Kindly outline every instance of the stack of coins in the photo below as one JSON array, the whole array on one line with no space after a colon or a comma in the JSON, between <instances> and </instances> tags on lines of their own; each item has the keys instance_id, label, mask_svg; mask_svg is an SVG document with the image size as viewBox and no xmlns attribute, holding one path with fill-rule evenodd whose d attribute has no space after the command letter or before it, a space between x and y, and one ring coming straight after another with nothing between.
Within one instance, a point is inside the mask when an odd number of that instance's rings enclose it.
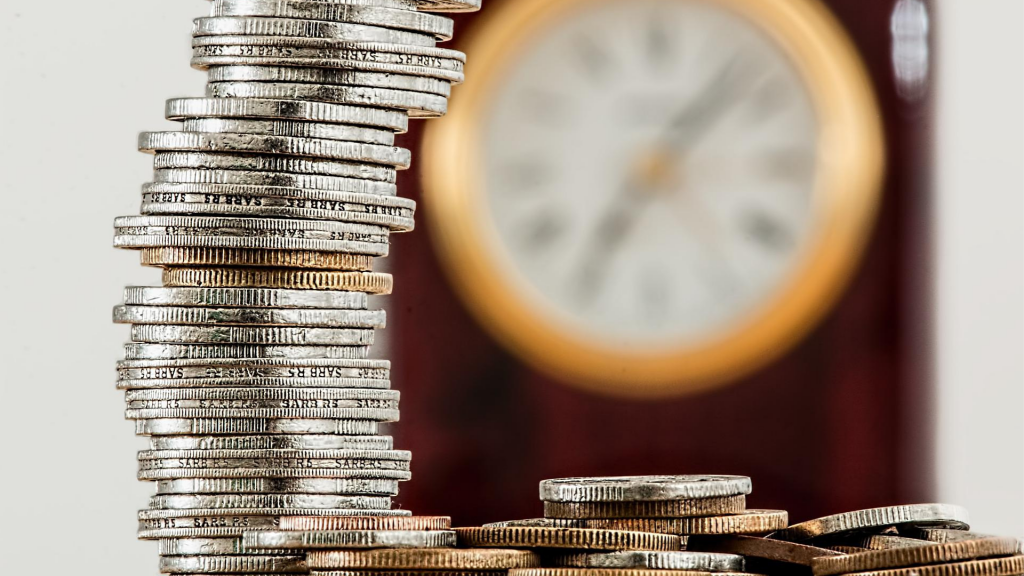
<instances>
[{"instance_id":1,"label":"stack of coins","mask_svg":"<svg viewBox=\"0 0 1024 576\"><path fill-rule=\"evenodd\" d=\"M742 476L704 475L682 475L678 476L652 476L554 479L541 482L540 491L545 517L581 527L652 532L681 536L684 544L690 535L723 534L765 534L788 526L788 514L781 510L746 509L746 496L753 489L750 478Z\"/></svg>"},{"instance_id":2,"label":"stack of coins","mask_svg":"<svg viewBox=\"0 0 1024 576\"><path fill-rule=\"evenodd\" d=\"M143 185L141 215L116 219L114 246L140 250L142 263L163 268L163 286L128 287L113 320L131 325L131 340L118 367L118 387L126 391L127 417L135 421L138 434L151 436L151 448L139 453L139 479L156 482L156 494L139 516L141 538L159 540L162 572L197 574L296 573L308 570L304 552L291 546L246 545L242 532L281 529L282 518L297 516L369 530L416 529L409 511L391 508L399 482L410 478L410 453L396 449L378 426L398 420L398 392L390 389L388 361L367 359L376 329L385 327L385 312L371 307L368 295L390 293L391 276L373 272L375 258L387 256L390 233L412 230L415 202L396 196L397 171L409 167L410 151L394 146L395 134L406 131L409 118L442 116L452 85L463 81L464 54L434 46L452 35L453 19L432 12L476 10L481 0L213 0L210 16L194 21L192 66L208 71L207 97L168 100L165 117L181 123L178 131L141 133L138 148L154 155L154 181ZM451 545L453 534L351 536L354 543Z\"/></svg>"}]
</instances>

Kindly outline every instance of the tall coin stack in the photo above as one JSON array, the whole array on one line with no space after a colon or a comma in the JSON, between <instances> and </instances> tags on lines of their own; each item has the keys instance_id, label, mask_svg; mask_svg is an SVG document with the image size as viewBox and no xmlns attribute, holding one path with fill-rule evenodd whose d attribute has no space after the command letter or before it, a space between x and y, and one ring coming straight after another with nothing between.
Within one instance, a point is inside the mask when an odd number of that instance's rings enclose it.
<instances>
[{"instance_id":1,"label":"tall coin stack","mask_svg":"<svg viewBox=\"0 0 1024 576\"><path fill-rule=\"evenodd\" d=\"M391 276L373 271L373 258L387 256L390 233L412 230L415 203L396 196L396 171L409 167L410 151L394 146L394 135L406 131L408 118L443 116L451 87L463 80L464 54L434 46L452 36L453 20L430 12L472 11L481 0L213 0L210 16L194 21L192 66L209 72L206 97L168 100L165 116L182 124L179 131L141 133L139 149L154 154L154 181L143 185L141 215L116 218L114 245L141 251L142 264L163 267L163 286L125 288L124 304L114 308L114 322L131 323L131 340L118 367L118 387L126 391L127 418L135 420L137 434L151 436L151 449L139 453L139 479L156 482L156 493L139 516L139 538L160 540L161 572L197 574L261 574L306 572L306 556L290 550L244 547L242 532L278 529L284 516L352 520L352 526L385 528L411 513L390 507L400 481L409 479L410 452L394 450L391 437L378 434L379 424L398 420L398 392L390 389L388 361L367 359L375 329L385 327L385 312L371 308L368 295L390 293ZM441 544L452 535L423 535Z\"/></svg>"}]
</instances>

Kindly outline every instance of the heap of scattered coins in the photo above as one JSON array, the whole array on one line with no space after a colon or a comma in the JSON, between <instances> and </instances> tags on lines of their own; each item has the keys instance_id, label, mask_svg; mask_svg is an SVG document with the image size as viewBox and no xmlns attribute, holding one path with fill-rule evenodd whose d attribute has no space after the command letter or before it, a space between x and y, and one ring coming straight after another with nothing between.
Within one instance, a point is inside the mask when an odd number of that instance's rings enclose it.
<instances>
[{"instance_id":1,"label":"heap of scattered coins","mask_svg":"<svg viewBox=\"0 0 1024 576\"><path fill-rule=\"evenodd\" d=\"M280 530L246 532L241 544L248 550L282 551L304 558L313 576L743 576L747 574L821 576L1017 576L1024 573L1019 540L970 532L964 508L941 504L919 504L871 509L825 517L789 526L783 511L746 510L745 497L751 490L750 478L734 476L683 476L568 478L541 482L541 494L548 517L500 522L478 527L450 529L450 519L435 517L375 518L283 517ZM370 522L380 528L366 530Z\"/></svg>"},{"instance_id":2,"label":"heap of scattered coins","mask_svg":"<svg viewBox=\"0 0 1024 576\"><path fill-rule=\"evenodd\" d=\"M396 196L397 171L409 167L410 151L394 146L395 134L405 132L410 119L443 116L452 85L463 81L464 54L434 46L452 36L453 19L436 13L479 9L480 0L213 0L210 16L194 21L192 66L209 72L206 97L169 99L165 117L181 123L178 131L141 133L138 148L154 155L154 181L143 185L141 215L116 219L114 246L140 250L142 263L163 268L163 286L128 287L113 320L131 325L131 340L118 367L118 387L126 391L127 417L136 422L137 434L151 436L151 449L139 452L139 479L156 482L156 493L139 516L139 538L159 540L162 572L197 574L302 573L307 559L287 546L244 545L243 531L282 529L282 517L306 517L312 529L348 530L346 544L442 546L455 543L448 519L411 519L409 510L391 509L399 482L410 478L410 452L397 450L378 425L398 420L399 392L390 389L388 361L367 359L376 329L385 327L385 311L371 308L368 296L391 292L391 276L373 271L374 259L388 255L389 233L412 230L415 202Z\"/></svg>"}]
</instances>

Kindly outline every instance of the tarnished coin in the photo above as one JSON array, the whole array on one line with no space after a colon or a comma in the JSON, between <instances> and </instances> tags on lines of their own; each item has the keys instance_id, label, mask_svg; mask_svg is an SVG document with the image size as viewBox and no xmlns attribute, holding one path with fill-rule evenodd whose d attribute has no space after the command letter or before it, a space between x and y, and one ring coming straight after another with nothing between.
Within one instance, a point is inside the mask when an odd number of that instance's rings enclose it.
<instances>
[{"instance_id":1,"label":"tarnished coin","mask_svg":"<svg viewBox=\"0 0 1024 576\"><path fill-rule=\"evenodd\" d=\"M362 310L367 308L368 300L366 293L355 292L236 288L173 288L154 286L129 286L124 289L124 304L132 306L195 306L286 309L291 308L319 308L353 310Z\"/></svg>"},{"instance_id":2,"label":"tarnished coin","mask_svg":"<svg viewBox=\"0 0 1024 576\"><path fill-rule=\"evenodd\" d=\"M138 342L190 343L257 344L347 346L364 346L373 345L373 329L325 328L286 327L210 326L148 325L132 324L131 329L131 340Z\"/></svg>"},{"instance_id":3,"label":"tarnished coin","mask_svg":"<svg viewBox=\"0 0 1024 576\"><path fill-rule=\"evenodd\" d=\"M261 494L274 493L297 494L334 494L395 496L398 492L398 480L384 479L340 478L188 478L186 479L162 480L157 482L156 494Z\"/></svg>"},{"instance_id":4,"label":"tarnished coin","mask_svg":"<svg viewBox=\"0 0 1024 576\"><path fill-rule=\"evenodd\" d=\"M216 435L255 434L329 434L352 435L376 435L378 431L378 423L374 421L318 418L314 419L288 418L165 418L161 419L144 419L136 422L136 434L143 435Z\"/></svg>"},{"instance_id":5,"label":"tarnished coin","mask_svg":"<svg viewBox=\"0 0 1024 576\"><path fill-rule=\"evenodd\" d=\"M697 535L688 537L686 546L687 550L737 554L745 557L789 564L794 564L810 567L814 558L840 556L842 553L822 548L813 546L751 536L737 535L714 536Z\"/></svg>"},{"instance_id":6,"label":"tarnished coin","mask_svg":"<svg viewBox=\"0 0 1024 576\"><path fill-rule=\"evenodd\" d=\"M197 151L275 154L367 162L404 169L409 167L411 158L410 150L397 147L323 139L280 136L220 133L173 132L141 132L138 139L139 150L147 152L166 151Z\"/></svg>"},{"instance_id":7,"label":"tarnished coin","mask_svg":"<svg viewBox=\"0 0 1024 576\"><path fill-rule=\"evenodd\" d=\"M488 523L483 525L484 528L503 528L518 527L541 528L584 528L583 521L576 519L548 518L531 518Z\"/></svg>"},{"instance_id":8,"label":"tarnished coin","mask_svg":"<svg viewBox=\"0 0 1024 576\"><path fill-rule=\"evenodd\" d=\"M406 515L402 517L373 517L363 516L333 517L317 515L313 516L296 516L282 517L280 524L281 530L312 531L383 530L388 531L396 530L425 531L451 530L451 518L446 516L416 516Z\"/></svg>"},{"instance_id":9,"label":"tarnished coin","mask_svg":"<svg viewBox=\"0 0 1024 576\"><path fill-rule=\"evenodd\" d=\"M175 538L159 540L158 547L160 556L189 556L222 555L257 554L264 555L287 555L288 552L281 550L265 550L244 549L241 538Z\"/></svg>"},{"instance_id":10,"label":"tarnished coin","mask_svg":"<svg viewBox=\"0 0 1024 576\"><path fill-rule=\"evenodd\" d=\"M677 500L632 501L610 502L543 502L545 517L575 519L618 518L672 518L702 516L712 516L742 513L746 508L746 497L742 495L732 496Z\"/></svg>"},{"instance_id":11,"label":"tarnished coin","mask_svg":"<svg viewBox=\"0 0 1024 576\"><path fill-rule=\"evenodd\" d=\"M982 539L940 544L931 543L921 546L877 550L844 556L816 558L812 563L812 568L816 576L829 576L847 573L956 562L975 559L1015 555L1020 553L1020 542L1014 538L991 537Z\"/></svg>"},{"instance_id":12,"label":"tarnished coin","mask_svg":"<svg viewBox=\"0 0 1024 576\"><path fill-rule=\"evenodd\" d=\"M419 5L419 10L438 12L469 12L479 10L483 0L417 0Z\"/></svg>"},{"instance_id":13,"label":"tarnished coin","mask_svg":"<svg viewBox=\"0 0 1024 576\"><path fill-rule=\"evenodd\" d=\"M383 496L303 494L171 494L151 496L149 505L151 509L212 509L287 508L348 509L386 509L391 507L391 497Z\"/></svg>"},{"instance_id":14,"label":"tarnished coin","mask_svg":"<svg viewBox=\"0 0 1024 576\"><path fill-rule=\"evenodd\" d=\"M964 530L937 528L927 528L901 527L900 533L910 537L936 543L957 542L992 537L990 535Z\"/></svg>"},{"instance_id":15,"label":"tarnished coin","mask_svg":"<svg viewBox=\"0 0 1024 576\"><path fill-rule=\"evenodd\" d=\"M748 509L737 514L718 516L675 518L629 518L607 519L589 519L584 521L584 525L589 528L597 528L640 531L682 535L703 534L766 534L780 529L788 525L788 515L786 511L778 510L768 510Z\"/></svg>"},{"instance_id":16,"label":"tarnished coin","mask_svg":"<svg viewBox=\"0 0 1024 576\"><path fill-rule=\"evenodd\" d=\"M386 129L380 129L348 124L290 120L219 118L212 117L208 118L186 118L182 127L185 132L223 132L337 140L352 141L389 146L394 144L395 131Z\"/></svg>"},{"instance_id":17,"label":"tarnished coin","mask_svg":"<svg viewBox=\"0 0 1024 576\"><path fill-rule=\"evenodd\" d=\"M400 111L295 100L210 98L175 98L166 101L165 114L169 120L185 120L191 118L236 118L277 119L349 124L383 128L399 133L405 133L408 125L408 116Z\"/></svg>"},{"instance_id":18,"label":"tarnished coin","mask_svg":"<svg viewBox=\"0 0 1024 576\"><path fill-rule=\"evenodd\" d=\"M819 544L846 544L872 550L884 550L898 548L918 547L931 544L924 540L900 536L892 534L868 534L849 533L838 535L834 537L826 537L815 540Z\"/></svg>"},{"instance_id":19,"label":"tarnished coin","mask_svg":"<svg viewBox=\"0 0 1024 576\"><path fill-rule=\"evenodd\" d=\"M217 17L264 17L304 19L319 21L353 23L403 30L432 35L442 41L451 39L454 26L451 18L414 11L367 5L322 2L305 0L214 0L211 15Z\"/></svg>"},{"instance_id":20,"label":"tarnished coin","mask_svg":"<svg viewBox=\"0 0 1024 576\"><path fill-rule=\"evenodd\" d=\"M434 549L388 549L366 550L316 550L308 552L307 558L309 569L340 568L394 570L416 569L445 570L506 570L512 568L540 566L539 556L526 550L480 549L454 549L436 548Z\"/></svg>"},{"instance_id":21,"label":"tarnished coin","mask_svg":"<svg viewBox=\"0 0 1024 576\"><path fill-rule=\"evenodd\" d=\"M1013 576L1024 574L1024 555L1016 555L1007 557L951 563L937 564L888 569L868 570L853 573L859 576Z\"/></svg>"},{"instance_id":22,"label":"tarnished coin","mask_svg":"<svg viewBox=\"0 0 1024 576\"><path fill-rule=\"evenodd\" d=\"M273 82L209 82L206 88L206 96L217 98L243 98L308 100L339 104L357 105L404 110L412 117L433 118L443 116L447 111L447 98L436 94L370 87Z\"/></svg>"},{"instance_id":23,"label":"tarnished coin","mask_svg":"<svg viewBox=\"0 0 1024 576\"><path fill-rule=\"evenodd\" d=\"M227 360L252 359L365 359L368 354L368 346L292 346L228 344L184 344L138 343L125 343L125 359L130 360Z\"/></svg>"},{"instance_id":24,"label":"tarnished coin","mask_svg":"<svg viewBox=\"0 0 1024 576\"><path fill-rule=\"evenodd\" d=\"M392 436L343 436L322 434L311 435L256 436L252 435L236 436L189 436L155 437L150 439L151 449L155 451L174 450L347 450L391 450L393 446Z\"/></svg>"},{"instance_id":25,"label":"tarnished coin","mask_svg":"<svg viewBox=\"0 0 1024 576\"><path fill-rule=\"evenodd\" d=\"M559 568L530 568L509 570L508 576L742 576L747 573L739 572L731 572L691 570L686 571L670 570L656 570L641 568L622 569L618 568L588 568L563 567Z\"/></svg>"},{"instance_id":26,"label":"tarnished coin","mask_svg":"<svg viewBox=\"0 0 1024 576\"><path fill-rule=\"evenodd\" d=\"M455 529L459 539L460 546L469 547L534 548L565 548L582 550L680 550L679 538L671 535L629 531L575 528L531 527L472 527Z\"/></svg>"},{"instance_id":27,"label":"tarnished coin","mask_svg":"<svg viewBox=\"0 0 1024 576\"><path fill-rule=\"evenodd\" d=\"M702 475L680 475L676 476L655 476L568 478L545 480L540 483L540 498L546 502L607 502L677 500L733 496L749 494L751 490L750 478L742 476Z\"/></svg>"},{"instance_id":28,"label":"tarnished coin","mask_svg":"<svg viewBox=\"0 0 1024 576\"><path fill-rule=\"evenodd\" d=\"M163 285L171 287L191 286L198 287L242 287L356 291L371 294L391 294L393 280L390 274L380 273L343 272L339 271L212 267L208 268L174 267L163 271Z\"/></svg>"},{"instance_id":29,"label":"tarnished coin","mask_svg":"<svg viewBox=\"0 0 1024 576\"><path fill-rule=\"evenodd\" d=\"M386 323L384 310L304 309L293 309L225 307L118 305L113 310L113 323L144 324L214 325L248 325L271 326L279 325L313 327L384 328Z\"/></svg>"},{"instance_id":30,"label":"tarnished coin","mask_svg":"<svg viewBox=\"0 0 1024 576\"><path fill-rule=\"evenodd\" d=\"M942 527L968 530L968 515L966 509L954 505L933 503L896 506L868 509L833 515L796 524L772 534L772 538L797 541L846 532L893 527Z\"/></svg>"},{"instance_id":31,"label":"tarnished coin","mask_svg":"<svg viewBox=\"0 0 1024 576\"><path fill-rule=\"evenodd\" d=\"M326 38L342 40L349 42L365 42L399 44L434 48L438 39L429 34L351 23L344 23L288 18L258 17L206 17L193 20L192 36L219 36L228 35Z\"/></svg>"},{"instance_id":32,"label":"tarnished coin","mask_svg":"<svg viewBox=\"0 0 1024 576\"><path fill-rule=\"evenodd\" d=\"M221 556L160 556L159 565L160 571L166 573L236 574L306 573L307 569L305 559L301 556L239 555L225 555Z\"/></svg>"},{"instance_id":33,"label":"tarnished coin","mask_svg":"<svg viewBox=\"0 0 1024 576\"><path fill-rule=\"evenodd\" d=\"M449 530L427 531L403 530L379 531L367 530L317 531L265 531L248 533L244 537L244 546L256 549L363 549L386 548L439 548L454 547L456 542L456 534Z\"/></svg>"},{"instance_id":34,"label":"tarnished coin","mask_svg":"<svg viewBox=\"0 0 1024 576\"><path fill-rule=\"evenodd\" d=\"M208 67L208 82L273 82L354 86L360 86L434 94L449 98L451 91L451 82L431 77L414 75L394 74L326 68L287 66L218 65Z\"/></svg>"},{"instance_id":35,"label":"tarnished coin","mask_svg":"<svg viewBox=\"0 0 1024 576\"><path fill-rule=\"evenodd\" d=\"M312 251L262 250L222 248L187 247L159 247L140 249L142 265L163 267L174 266L184 267L195 266L223 267L228 266L315 269L338 271L372 271L373 256L334 252Z\"/></svg>"},{"instance_id":36,"label":"tarnished coin","mask_svg":"<svg viewBox=\"0 0 1024 576\"><path fill-rule=\"evenodd\" d=\"M742 572L744 568L744 559L740 555L706 552L682 551L620 551L607 553L575 553L561 554L553 558L555 565L561 567L601 568L615 569L692 570L718 572Z\"/></svg>"}]
</instances>

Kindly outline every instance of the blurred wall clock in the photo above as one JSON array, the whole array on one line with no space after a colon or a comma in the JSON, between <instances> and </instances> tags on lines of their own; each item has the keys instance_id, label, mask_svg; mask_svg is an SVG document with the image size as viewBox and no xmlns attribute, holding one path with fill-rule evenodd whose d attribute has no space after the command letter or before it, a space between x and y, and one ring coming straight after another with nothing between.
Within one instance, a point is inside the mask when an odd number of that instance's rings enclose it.
<instances>
[{"instance_id":1,"label":"blurred wall clock","mask_svg":"<svg viewBox=\"0 0 1024 576\"><path fill-rule=\"evenodd\" d=\"M683 394L735 380L782 354L812 327L842 291L870 232L880 198L885 154L881 120L871 83L854 47L828 9L814 0L518 0L493 4L474 24L461 48L470 55L466 84L457 88L449 117L427 126L420 155L425 210L438 252L460 296L487 331L526 362L562 381L605 394L647 397Z\"/></svg>"}]
</instances>

